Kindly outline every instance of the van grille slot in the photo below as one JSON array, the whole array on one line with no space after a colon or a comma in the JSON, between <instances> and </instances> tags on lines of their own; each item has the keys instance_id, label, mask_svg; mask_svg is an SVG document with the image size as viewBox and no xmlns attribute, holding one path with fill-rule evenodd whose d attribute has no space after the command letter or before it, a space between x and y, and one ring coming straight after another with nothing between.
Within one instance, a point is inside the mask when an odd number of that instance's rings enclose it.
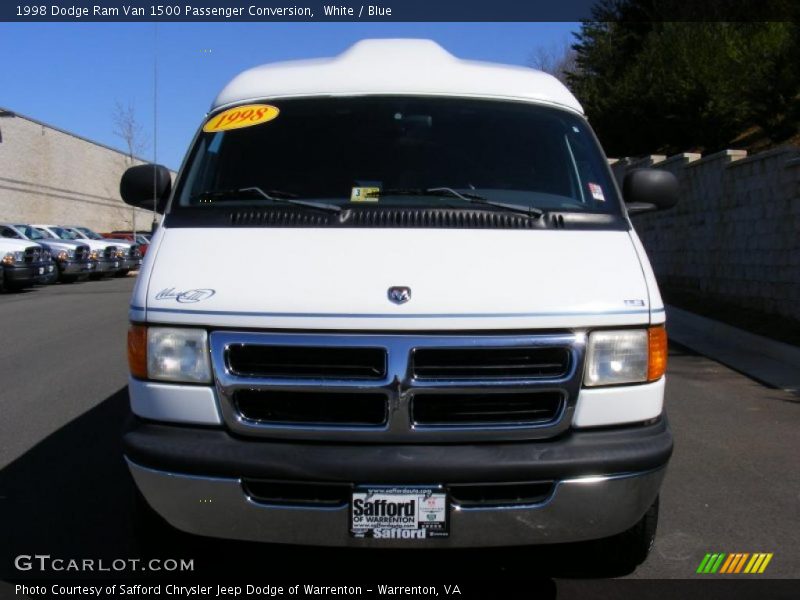
<instances>
[{"instance_id":1,"label":"van grille slot","mask_svg":"<svg viewBox=\"0 0 800 600\"><path fill-rule=\"evenodd\" d=\"M538 504L547 500L552 494L554 487L554 481L542 481L539 482L503 483L481 484L456 484L448 486L449 497L453 502L463 508L475 508L513 506Z\"/></svg>"},{"instance_id":2,"label":"van grille slot","mask_svg":"<svg viewBox=\"0 0 800 600\"><path fill-rule=\"evenodd\" d=\"M228 347L227 361L231 372L240 376L257 377L307 378L368 379L382 379L386 373L386 350L382 348L358 347L340 347L280 346L249 344L234 344Z\"/></svg>"},{"instance_id":3,"label":"van grille slot","mask_svg":"<svg viewBox=\"0 0 800 600\"><path fill-rule=\"evenodd\" d=\"M546 423L555 420L560 414L564 396L559 392L464 393L444 394L426 392L414 394L411 406L412 419L415 424L437 426L470 425L490 424L495 425L530 425Z\"/></svg>"},{"instance_id":4,"label":"van grille slot","mask_svg":"<svg viewBox=\"0 0 800 600\"><path fill-rule=\"evenodd\" d=\"M240 209L229 212L227 219L231 226L248 227L333 227L356 228L424 228L468 229L533 229L539 227L534 220L522 215L489 210L458 209L376 208L344 209L339 215L303 210L266 208L268 209Z\"/></svg>"},{"instance_id":5,"label":"van grille slot","mask_svg":"<svg viewBox=\"0 0 800 600\"><path fill-rule=\"evenodd\" d=\"M533 229L533 221L523 216L493 211L471 210L421 209L362 209L351 211L342 219L343 225L354 227L370 227L433 228L502 229Z\"/></svg>"},{"instance_id":6,"label":"van grille slot","mask_svg":"<svg viewBox=\"0 0 800 600\"><path fill-rule=\"evenodd\" d=\"M261 390L240 390L234 393L233 400L236 407L243 418L256 422L286 425L302 425L372 427L385 425L387 418L387 399L385 395L377 393L348 393L326 392Z\"/></svg>"},{"instance_id":7,"label":"van grille slot","mask_svg":"<svg viewBox=\"0 0 800 600\"><path fill-rule=\"evenodd\" d=\"M467 380L506 379L557 378L563 377L569 371L570 353L566 348L459 348L455 349L441 348L416 349L413 356L413 373L417 379L463 379Z\"/></svg>"},{"instance_id":8,"label":"van grille slot","mask_svg":"<svg viewBox=\"0 0 800 600\"><path fill-rule=\"evenodd\" d=\"M255 502L273 505L331 507L346 505L349 501L352 488L351 484L303 482L269 481L263 480L243 479L242 484L245 494Z\"/></svg>"}]
</instances>

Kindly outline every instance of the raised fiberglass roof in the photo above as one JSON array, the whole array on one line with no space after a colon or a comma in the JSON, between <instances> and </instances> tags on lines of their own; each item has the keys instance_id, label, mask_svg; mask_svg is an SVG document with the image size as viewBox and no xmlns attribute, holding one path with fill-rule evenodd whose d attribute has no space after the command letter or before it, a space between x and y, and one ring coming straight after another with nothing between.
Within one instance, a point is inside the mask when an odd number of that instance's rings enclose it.
<instances>
[{"instance_id":1,"label":"raised fiberglass roof","mask_svg":"<svg viewBox=\"0 0 800 600\"><path fill-rule=\"evenodd\" d=\"M553 76L530 68L458 59L431 40L405 39L361 40L336 57L265 64L242 72L224 87L212 105L212 110L235 103L267 98L324 95L446 95L485 98L501 98L555 105L582 113L582 107L566 87Z\"/></svg>"}]
</instances>

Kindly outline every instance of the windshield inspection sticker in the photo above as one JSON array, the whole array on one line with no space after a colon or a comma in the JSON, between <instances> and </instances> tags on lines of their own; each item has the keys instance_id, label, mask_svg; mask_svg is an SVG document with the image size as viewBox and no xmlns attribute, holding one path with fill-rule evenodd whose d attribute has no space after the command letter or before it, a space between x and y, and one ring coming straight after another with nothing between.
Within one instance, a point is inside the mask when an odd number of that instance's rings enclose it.
<instances>
[{"instance_id":1,"label":"windshield inspection sticker","mask_svg":"<svg viewBox=\"0 0 800 600\"><path fill-rule=\"evenodd\" d=\"M381 189L378 187L353 187L351 193L350 202L378 202Z\"/></svg>"},{"instance_id":2,"label":"windshield inspection sticker","mask_svg":"<svg viewBox=\"0 0 800 600\"><path fill-rule=\"evenodd\" d=\"M273 120L278 116L280 111L277 107L264 104L252 104L235 107L224 111L210 118L203 127L203 132L215 132L243 128L261 124Z\"/></svg>"},{"instance_id":3,"label":"windshield inspection sticker","mask_svg":"<svg viewBox=\"0 0 800 600\"><path fill-rule=\"evenodd\" d=\"M594 200L604 202L605 200L604 194L601 186L595 183L589 182L588 185L589 190Z\"/></svg>"},{"instance_id":4,"label":"windshield inspection sticker","mask_svg":"<svg viewBox=\"0 0 800 600\"><path fill-rule=\"evenodd\" d=\"M448 536L447 494L439 488L385 488L359 487L352 493L351 510L351 536L360 538L401 539L414 540Z\"/></svg>"}]
</instances>

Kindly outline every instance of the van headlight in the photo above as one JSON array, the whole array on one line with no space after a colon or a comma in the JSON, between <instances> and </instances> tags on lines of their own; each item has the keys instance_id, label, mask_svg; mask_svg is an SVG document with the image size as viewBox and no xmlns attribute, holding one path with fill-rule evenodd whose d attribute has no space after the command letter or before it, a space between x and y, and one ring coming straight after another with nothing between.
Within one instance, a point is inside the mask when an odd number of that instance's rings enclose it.
<instances>
[{"instance_id":1,"label":"van headlight","mask_svg":"<svg viewBox=\"0 0 800 600\"><path fill-rule=\"evenodd\" d=\"M663 376L666 370L667 354L667 337L663 325L646 329L600 331L591 332L588 337L584 386L599 386L649 382L656 380Z\"/></svg>"},{"instance_id":2,"label":"van headlight","mask_svg":"<svg viewBox=\"0 0 800 600\"><path fill-rule=\"evenodd\" d=\"M146 351L147 378L151 379L169 381L195 383L211 383L211 372L207 331L200 329L157 327L148 327Z\"/></svg>"}]
</instances>

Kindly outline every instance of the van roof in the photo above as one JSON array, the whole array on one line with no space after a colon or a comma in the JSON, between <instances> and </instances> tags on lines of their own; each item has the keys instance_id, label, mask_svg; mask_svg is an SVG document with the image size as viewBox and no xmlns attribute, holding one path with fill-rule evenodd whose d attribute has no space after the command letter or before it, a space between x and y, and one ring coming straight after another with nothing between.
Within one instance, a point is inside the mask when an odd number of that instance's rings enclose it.
<instances>
[{"instance_id":1,"label":"van roof","mask_svg":"<svg viewBox=\"0 0 800 600\"><path fill-rule=\"evenodd\" d=\"M212 110L232 104L266 98L302 96L349 95L435 95L504 99L555 105L583 114L581 105L565 86L553 76L530 68L459 59L431 40L417 39L375 39L359 41L336 57L271 63L246 70L237 76L224 87L212 105Z\"/></svg>"}]
</instances>

